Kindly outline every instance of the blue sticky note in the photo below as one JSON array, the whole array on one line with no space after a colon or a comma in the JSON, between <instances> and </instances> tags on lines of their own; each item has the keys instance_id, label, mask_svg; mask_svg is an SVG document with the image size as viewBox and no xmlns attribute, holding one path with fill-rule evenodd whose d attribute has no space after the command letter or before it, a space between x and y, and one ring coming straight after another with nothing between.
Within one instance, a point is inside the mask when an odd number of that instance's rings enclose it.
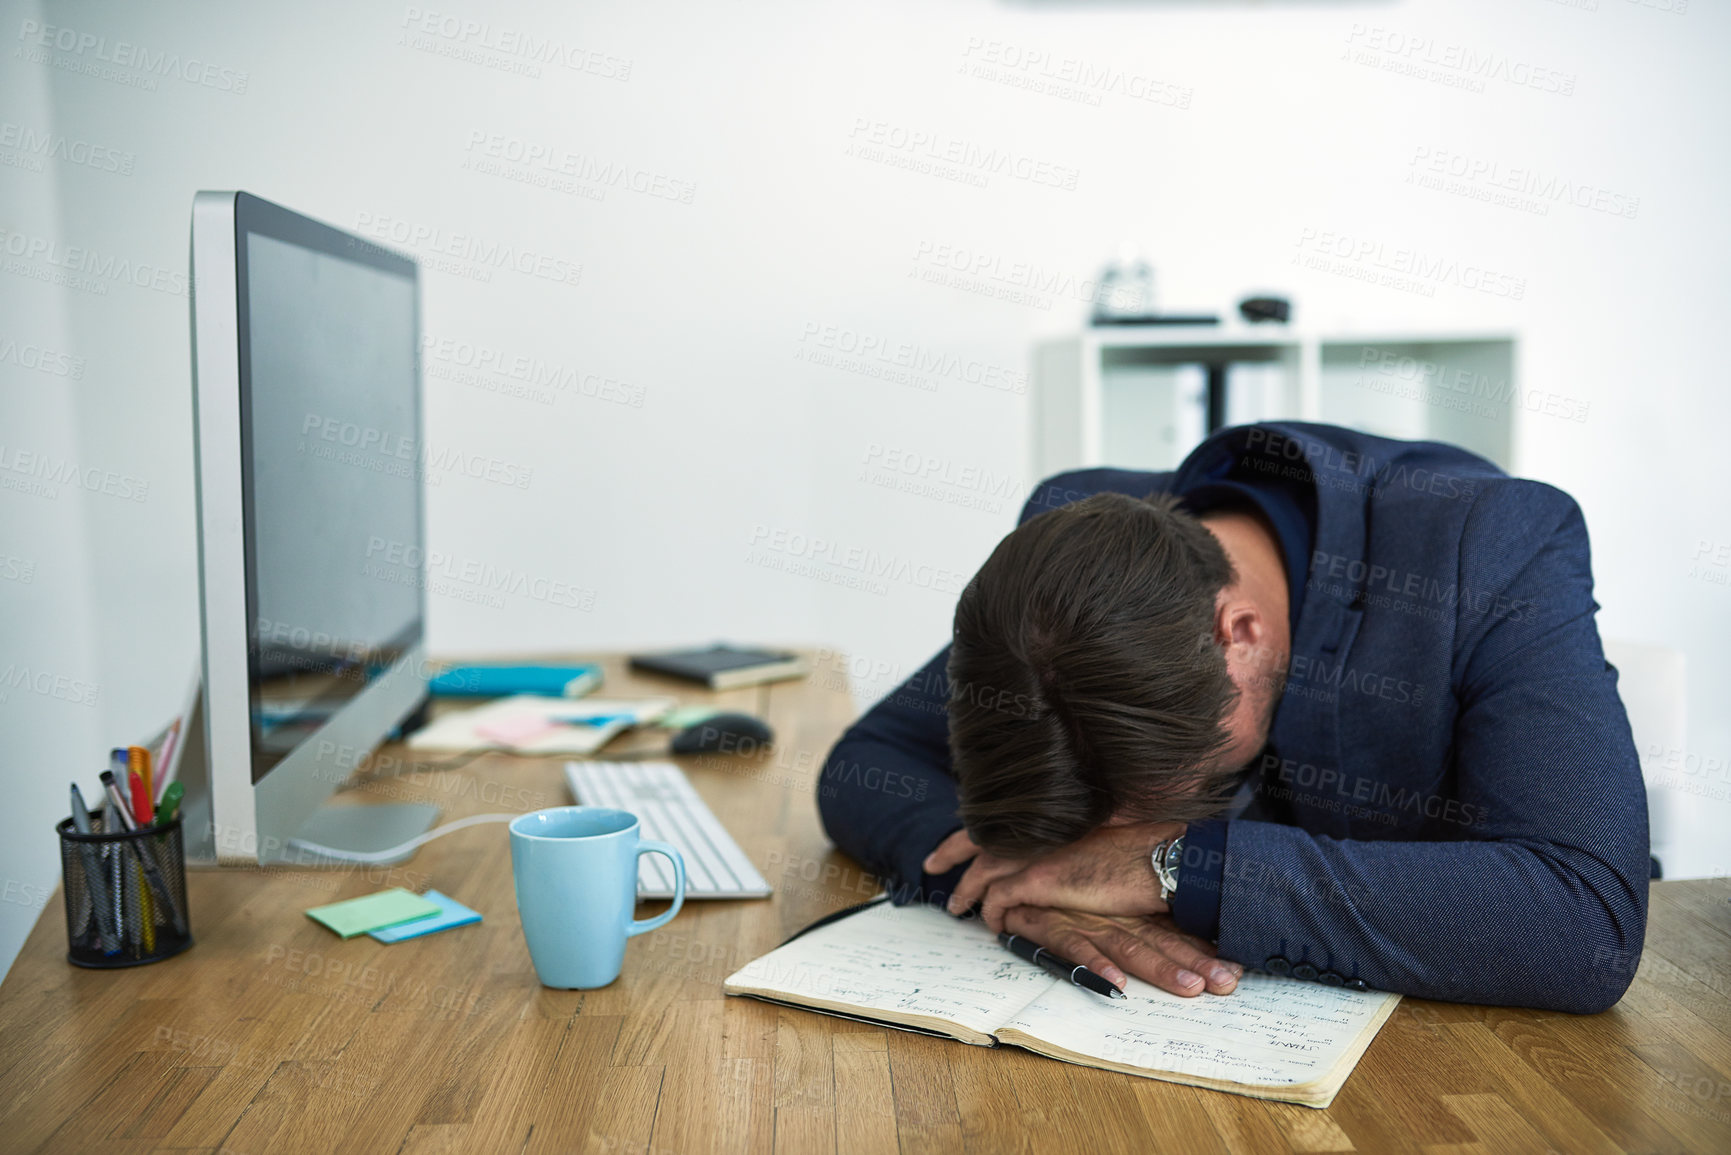
<instances>
[{"instance_id":1,"label":"blue sticky note","mask_svg":"<svg viewBox=\"0 0 1731 1155\"><path fill-rule=\"evenodd\" d=\"M436 890L429 889L420 896L440 908L438 913L414 921L367 932L377 941L391 943L425 935L446 929L481 921L482 915Z\"/></svg>"}]
</instances>

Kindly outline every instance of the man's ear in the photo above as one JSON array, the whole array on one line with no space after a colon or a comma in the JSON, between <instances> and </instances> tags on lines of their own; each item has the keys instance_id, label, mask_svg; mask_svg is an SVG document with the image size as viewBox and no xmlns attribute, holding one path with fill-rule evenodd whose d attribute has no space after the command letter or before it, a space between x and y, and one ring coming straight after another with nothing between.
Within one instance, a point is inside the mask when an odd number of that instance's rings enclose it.
<instances>
[{"instance_id":1,"label":"man's ear","mask_svg":"<svg viewBox=\"0 0 1731 1155\"><path fill-rule=\"evenodd\" d=\"M1268 628L1258 607L1250 599L1231 596L1233 590L1222 590L1217 600L1214 625L1216 642L1225 649L1229 665L1237 666L1254 660L1268 644Z\"/></svg>"}]
</instances>

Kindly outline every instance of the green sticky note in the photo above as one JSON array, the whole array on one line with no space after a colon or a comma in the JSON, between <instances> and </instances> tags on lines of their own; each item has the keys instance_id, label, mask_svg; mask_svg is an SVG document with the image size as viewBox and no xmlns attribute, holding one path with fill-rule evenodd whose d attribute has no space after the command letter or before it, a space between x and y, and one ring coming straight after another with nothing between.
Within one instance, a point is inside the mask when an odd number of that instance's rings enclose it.
<instances>
[{"instance_id":1,"label":"green sticky note","mask_svg":"<svg viewBox=\"0 0 1731 1155\"><path fill-rule=\"evenodd\" d=\"M346 939L369 931L432 917L442 910L437 904L402 888L393 888L373 894L308 909L306 914Z\"/></svg>"}]
</instances>

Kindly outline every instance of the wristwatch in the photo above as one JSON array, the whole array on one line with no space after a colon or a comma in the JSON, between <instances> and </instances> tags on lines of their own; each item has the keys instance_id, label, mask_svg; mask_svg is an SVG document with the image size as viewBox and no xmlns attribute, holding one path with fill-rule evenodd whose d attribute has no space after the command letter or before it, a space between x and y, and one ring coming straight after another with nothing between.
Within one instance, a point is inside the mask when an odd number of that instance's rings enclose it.
<instances>
[{"instance_id":1,"label":"wristwatch","mask_svg":"<svg viewBox=\"0 0 1731 1155\"><path fill-rule=\"evenodd\" d=\"M1183 834L1174 838L1160 842L1154 848L1151 855L1151 865L1160 885L1160 897L1163 902L1170 903L1177 890L1179 882L1178 870L1182 861L1183 845Z\"/></svg>"}]
</instances>

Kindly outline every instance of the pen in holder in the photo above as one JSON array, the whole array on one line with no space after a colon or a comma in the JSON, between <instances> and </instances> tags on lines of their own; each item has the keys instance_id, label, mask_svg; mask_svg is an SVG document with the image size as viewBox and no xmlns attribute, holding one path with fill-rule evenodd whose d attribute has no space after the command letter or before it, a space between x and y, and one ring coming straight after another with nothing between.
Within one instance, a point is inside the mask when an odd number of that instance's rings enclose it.
<instances>
[{"instance_id":1,"label":"pen in holder","mask_svg":"<svg viewBox=\"0 0 1731 1155\"><path fill-rule=\"evenodd\" d=\"M179 815L166 822L128 830L79 832L70 817L57 825L61 850L70 962L83 967L112 968L145 964L173 956L192 945L186 892L184 846Z\"/></svg>"}]
</instances>

